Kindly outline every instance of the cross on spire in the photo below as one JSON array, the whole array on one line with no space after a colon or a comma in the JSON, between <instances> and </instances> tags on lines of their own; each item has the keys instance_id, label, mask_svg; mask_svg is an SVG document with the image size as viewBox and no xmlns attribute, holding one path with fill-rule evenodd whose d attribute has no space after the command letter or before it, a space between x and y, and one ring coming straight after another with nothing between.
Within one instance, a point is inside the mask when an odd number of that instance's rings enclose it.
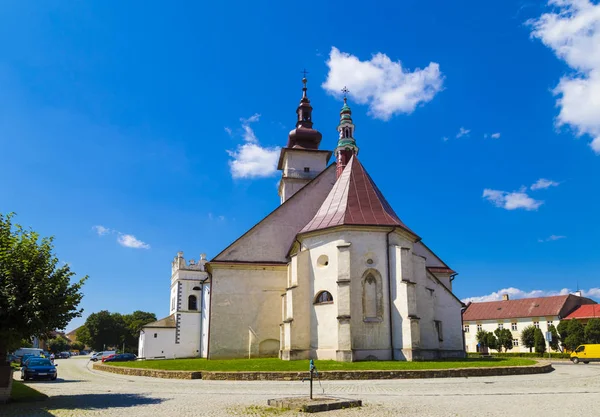
<instances>
[{"instance_id":1,"label":"cross on spire","mask_svg":"<svg viewBox=\"0 0 600 417\"><path fill-rule=\"evenodd\" d=\"M303 73L303 78L306 78L306 74L310 73L305 69L302 69L304 70L300 72Z\"/></svg>"},{"instance_id":2,"label":"cross on spire","mask_svg":"<svg viewBox=\"0 0 600 417\"><path fill-rule=\"evenodd\" d=\"M349 91L345 85L342 90L340 91L344 93L344 99L348 98L347 97L347 93L349 93L350 89Z\"/></svg>"}]
</instances>

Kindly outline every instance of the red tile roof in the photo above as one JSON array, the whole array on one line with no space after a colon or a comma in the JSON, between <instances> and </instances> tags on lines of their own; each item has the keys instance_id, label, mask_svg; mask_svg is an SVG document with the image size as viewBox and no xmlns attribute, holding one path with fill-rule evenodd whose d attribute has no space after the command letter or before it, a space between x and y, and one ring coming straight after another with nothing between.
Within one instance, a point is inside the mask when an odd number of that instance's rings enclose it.
<instances>
[{"instance_id":1,"label":"red tile roof","mask_svg":"<svg viewBox=\"0 0 600 417\"><path fill-rule=\"evenodd\" d=\"M556 296L489 302L471 303L463 314L463 320L467 321L480 320L488 320L530 317L557 316L570 295L563 295L561 296Z\"/></svg>"},{"instance_id":2,"label":"red tile roof","mask_svg":"<svg viewBox=\"0 0 600 417\"><path fill-rule=\"evenodd\" d=\"M600 304L593 304L589 305L582 305L565 317L565 319L579 319L596 318L600 318Z\"/></svg>"},{"instance_id":3,"label":"red tile roof","mask_svg":"<svg viewBox=\"0 0 600 417\"><path fill-rule=\"evenodd\" d=\"M338 179L327 197L311 221L302 229L300 233L324 229L331 227L343 225L398 226L414 234L398 217L357 158L354 155Z\"/></svg>"}]
</instances>

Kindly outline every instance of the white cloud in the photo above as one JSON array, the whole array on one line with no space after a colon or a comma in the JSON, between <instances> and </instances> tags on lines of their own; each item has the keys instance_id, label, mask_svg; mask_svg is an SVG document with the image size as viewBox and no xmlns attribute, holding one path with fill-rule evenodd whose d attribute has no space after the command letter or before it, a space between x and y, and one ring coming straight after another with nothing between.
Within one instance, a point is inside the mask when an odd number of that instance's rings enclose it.
<instances>
[{"instance_id":1,"label":"white cloud","mask_svg":"<svg viewBox=\"0 0 600 417\"><path fill-rule=\"evenodd\" d=\"M101 225L96 225L91 228L96 231L96 232L99 236L103 236L111 232L111 230Z\"/></svg>"},{"instance_id":2,"label":"white cloud","mask_svg":"<svg viewBox=\"0 0 600 417\"><path fill-rule=\"evenodd\" d=\"M211 221L216 219L220 221L224 221L225 220L225 216L221 215L216 216L211 212L209 212L208 215L209 220L211 220Z\"/></svg>"},{"instance_id":3,"label":"white cloud","mask_svg":"<svg viewBox=\"0 0 600 417\"><path fill-rule=\"evenodd\" d=\"M105 226L97 225L92 227L100 237L109 234L117 234L117 242L122 246L136 248L149 249L151 246L139 240L134 236L129 234L125 234L116 230L104 227Z\"/></svg>"},{"instance_id":4,"label":"white cloud","mask_svg":"<svg viewBox=\"0 0 600 417\"><path fill-rule=\"evenodd\" d=\"M134 236L129 234L119 234L117 240L120 245L126 247L140 249L150 249L150 245L146 243L141 241Z\"/></svg>"},{"instance_id":5,"label":"white cloud","mask_svg":"<svg viewBox=\"0 0 600 417\"><path fill-rule=\"evenodd\" d=\"M550 235L550 236L544 239L538 239L538 242L542 243L547 242L554 241L567 238L565 237L567 236L559 235Z\"/></svg>"},{"instance_id":6,"label":"white cloud","mask_svg":"<svg viewBox=\"0 0 600 417\"><path fill-rule=\"evenodd\" d=\"M553 186L558 186L560 183L548 179L540 178L537 182L530 186L531 190L546 189Z\"/></svg>"},{"instance_id":7,"label":"white cloud","mask_svg":"<svg viewBox=\"0 0 600 417\"><path fill-rule=\"evenodd\" d=\"M279 157L280 147L264 148L257 144L253 143L247 143L239 146L236 151L226 151L234 159L229 161L230 169L233 178L252 178L267 177L273 175L276 171L277 162Z\"/></svg>"},{"instance_id":8,"label":"white cloud","mask_svg":"<svg viewBox=\"0 0 600 417\"><path fill-rule=\"evenodd\" d=\"M464 127L460 127L459 131L456 135L456 138L460 138L464 136L468 136L471 130L469 129L465 129Z\"/></svg>"},{"instance_id":9,"label":"white cloud","mask_svg":"<svg viewBox=\"0 0 600 417\"><path fill-rule=\"evenodd\" d=\"M499 132L491 134L491 138L496 139L500 138L501 134Z\"/></svg>"},{"instance_id":10,"label":"white cloud","mask_svg":"<svg viewBox=\"0 0 600 417\"><path fill-rule=\"evenodd\" d=\"M442 137L442 140L446 142L447 141L450 139L447 137Z\"/></svg>"},{"instance_id":11,"label":"white cloud","mask_svg":"<svg viewBox=\"0 0 600 417\"><path fill-rule=\"evenodd\" d=\"M254 178L267 177L272 175L276 172L277 162L279 157L280 147L261 147L255 134L250 124L258 121L261 115L256 113L248 118L240 118L243 130L243 138L246 143L239 145L235 151L226 151L233 160L229 160L230 171L233 178Z\"/></svg>"},{"instance_id":12,"label":"white cloud","mask_svg":"<svg viewBox=\"0 0 600 417\"><path fill-rule=\"evenodd\" d=\"M429 102L442 88L444 77L440 71L438 63L430 62L428 66L423 69L418 68L413 71L404 68L400 61L393 62L387 55L380 53L374 54L370 60L362 61L356 56L342 52L336 48L332 47L327 64L329 68L327 79L321 86L329 93L339 97L341 94L340 90L345 86L350 90L349 95L355 102L369 105L369 114L378 119L388 120L391 116L404 113L409 114L413 112L417 106Z\"/></svg>"},{"instance_id":13,"label":"white cloud","mask_svg":"<svg viewBox=\"0 0 600 417\"><path fill-rule=\"evenodd\" d=\"M495 206L503 208L507 210L524 209L528 211L536 210L545 202L533 199L526 194L524 189L517 191L510 192L488 189L484 189L483 195L482 197L493 203Z\"/></svg>"},{"instance_id":14,"label":"white cloud","mask_svg":"<svg viewBox=\"0 0 600 417\"><path fill-rule=\"evenodd\" d=\"M532 19L527 22L532 28L531 36L540 40L548 47L575 72L562 77L553 92L558 98L556 103L560 110L557 120L557 126L567 125L571 126L579 137L586 134L592 137L590 145L596 154L600 154L600 85L600 4L595 4L588 0L549 0L547 5L556 7L552 12L542 14L538 19Z\"/></svg>"},{"instance_id":15,"label":"white cloud","mask_svg":"<svg viewBox=\"0 0 600 417\"><path fill-rule=\"evenodd\" d=\"M254 114L248 118L240 118L240 122L242 122L242 124L246 124L253 123L259 121L261 114L257 113Z\"/></svg>"},{"instance_id":16,"label":"white cloud","mask_svg":"<svg viewBox=\"0 0 600 417\"><path fill-rule=\"evenodd\" d=\"M510 299L515 299L530 298L563 295L574 293L572 289L565 288L558 290L538 290L526 291L513 287L509 287L487 295L466 298L462 300L464 303L473 302L477 302L498 301L502 300L503 294L508 294ZM582 296L591 298L600 299L600 288L591 288L588 290L582 290Z\"/></svg>"},{"instance_id":17,"label":"white cloud","mask_svg":"<svg viewBox=\"0 0 600 417\"><path fill-rule=\"evenodd\" d=\"M233 133L231 128L227 127L224 127L225 132L230 136L232 136Z\"/></svg>"}]
</instances>

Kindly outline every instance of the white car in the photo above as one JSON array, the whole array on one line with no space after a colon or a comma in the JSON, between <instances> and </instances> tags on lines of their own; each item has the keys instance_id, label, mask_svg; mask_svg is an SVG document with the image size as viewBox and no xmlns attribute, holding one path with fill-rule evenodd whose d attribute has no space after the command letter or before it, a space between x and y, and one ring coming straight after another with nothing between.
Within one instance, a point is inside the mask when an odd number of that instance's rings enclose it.
<instances>
[{"instance_id":1,"label":"white car","mask_svg":"<svg viewBox=\"0 0 600 417\"><path fill-rule=\"evenodd\" d=\"M90 358L90 360L95 362L102 359L104 357L105 357L116 354L116 351L100 351L102 352L97 352L93 354Z\"/></svg>"}]
</instances>

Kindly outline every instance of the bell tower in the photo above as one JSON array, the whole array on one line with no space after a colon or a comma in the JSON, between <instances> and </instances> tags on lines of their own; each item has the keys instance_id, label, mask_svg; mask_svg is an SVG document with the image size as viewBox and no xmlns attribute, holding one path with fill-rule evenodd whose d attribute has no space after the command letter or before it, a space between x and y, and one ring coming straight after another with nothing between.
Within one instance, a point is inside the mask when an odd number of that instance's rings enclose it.
<instances>
[{"instance_id":1,"label":"bell tower","mask_svg":"<svg viewBox=\"0 0 600 417\"><path fill-rule=\"evenodd\" d=\"M289 132L287 146L282 148L277 168L282 171L282 176L279 184L278 191L282 204L325 169L332 154L332 151L320 150L319 146L323 135L313 128L312 113L313 109L307 96L307 86L306 71L303 71L304 75L302 93L302 97L296 111L297 115L296 128Z\"/></svg>"},{"instance_id":2,"label":"bell tower","mask_svg":"<svg viewBox=\"0 0 600 417\"><path fill-rule=\"evenodd\" d=\"M340 113L340 121L337 129L339 133L339 138L337 146L335 150L336 162L337 167L336 172L337 177L339 177L350 160L353 155L358 155L359 149L353 136L355 127L353 123L351 110L347 103L347 96L348 90L345 86L342 91L344 94L344 103Z\"/></svg>"}]
</instances>

